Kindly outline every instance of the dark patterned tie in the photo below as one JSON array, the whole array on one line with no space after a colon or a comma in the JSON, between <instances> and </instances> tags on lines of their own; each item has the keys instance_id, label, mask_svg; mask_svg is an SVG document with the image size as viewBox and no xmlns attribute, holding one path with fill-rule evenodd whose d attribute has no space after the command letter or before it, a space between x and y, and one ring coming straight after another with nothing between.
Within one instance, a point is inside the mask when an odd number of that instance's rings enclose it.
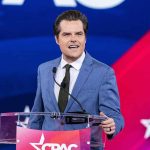
<instances>
[{"instance_id":1,"label":"dark patterned tie","mask_svg":"<svg viewBox=\"0 0 150 150\"><path fill-rule=\"evenodd\" d=\"M68 96L69 90L70 76L70 71L71 65L67 64L66 66L65 64L66 71L65 76L61 84L61 88L60 88L58 100L58 104L60 111L60 112L64 112L65 109L68 102Z\"/></svg>"}]
</instances>

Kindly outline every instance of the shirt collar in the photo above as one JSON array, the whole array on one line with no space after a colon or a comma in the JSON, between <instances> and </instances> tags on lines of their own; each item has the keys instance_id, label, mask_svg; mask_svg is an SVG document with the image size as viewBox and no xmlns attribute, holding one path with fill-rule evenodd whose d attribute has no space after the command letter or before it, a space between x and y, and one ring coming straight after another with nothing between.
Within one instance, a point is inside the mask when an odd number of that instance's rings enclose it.
<instances>
[{"instance_id":1,"label":"shirt collar","mask_svg":"<svg viewBox=\"0 0 150 150\"><path fill-rule=\"evenodd\" d=\"M85 57L85 52L83 52L81 56L75 61L69 64L71 65L71 66L77 70L80 70L81 67ZM62 68L67 64L69 63L67 62L63 59L63 58L62 56L61 58L60 67Z\"/></svg>"}]
</instances>

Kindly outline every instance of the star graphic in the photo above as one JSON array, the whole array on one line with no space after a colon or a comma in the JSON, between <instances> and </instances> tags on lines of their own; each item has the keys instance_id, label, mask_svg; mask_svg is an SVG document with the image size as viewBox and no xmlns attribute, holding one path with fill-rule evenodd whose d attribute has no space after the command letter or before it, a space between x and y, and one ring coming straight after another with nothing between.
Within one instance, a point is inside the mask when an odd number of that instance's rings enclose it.
<instances>
[{"instance_id":1,"label":"star graphic","mask_svg":"<svg viewBox=\"0 0 150 150\"><path fill-rule=\"evenodd\" d=\"M42 146L44 142L45 138L42 132L41 138L39 143L29 143L37 150L42 150L37 146Z\"/></svg>"},{"instance_id":2,"label":"star graphic","mask_svg":"<svg viewBox=\"0 0 150 150\"><path fill-rule=\"evenodd\" d=\"M141 119L141 121L140 121L143 126L146 127L146 131L144 137L146 139L150 138L150 119Z\"/></svg>"}]
</instances>

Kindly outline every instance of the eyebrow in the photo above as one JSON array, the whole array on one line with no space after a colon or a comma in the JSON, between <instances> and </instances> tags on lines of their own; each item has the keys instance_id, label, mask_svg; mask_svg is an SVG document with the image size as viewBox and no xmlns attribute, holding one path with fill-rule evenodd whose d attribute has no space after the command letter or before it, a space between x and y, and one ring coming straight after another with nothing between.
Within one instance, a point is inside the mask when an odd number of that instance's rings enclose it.
<instances>
[{"instance_id":1,"label":"eyebrow","mask_svg":"<svg viewBox=\"0 0 150 150\"><path fill-rule=\"evenodd\" d=\"M82 31L78 31L80 32L76 32L76 34L84 34L84 32Z\"/></svg>"},{"instance_id":2,"label":"eyebrow","mask_svg":"<svg viewBox=\"0 0 150 150\"><path fill-rule=\"evenodd\" d=\"M62 35L67 35L71 34L71 32L63 32ZM75 34L84 34L84 32L82 31L77 31L79 32L75 32Z\"/></svg>"}]
</instances>

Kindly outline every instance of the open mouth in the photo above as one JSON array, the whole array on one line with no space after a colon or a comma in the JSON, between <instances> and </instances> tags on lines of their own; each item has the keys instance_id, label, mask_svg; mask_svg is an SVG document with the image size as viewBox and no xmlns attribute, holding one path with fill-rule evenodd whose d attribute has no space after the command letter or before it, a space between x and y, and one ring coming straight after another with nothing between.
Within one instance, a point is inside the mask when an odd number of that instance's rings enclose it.
<instances>
[{"instance_id":1,"label":"open mouth","mask_svg":"<svg viewBox=\"0 0 150 150\"><path fill-rule=\"evenodd\" d=\"M78 45L70 45L68 48L72 49L77 48L80 46Z\"/></svg>"}]
</instances>

